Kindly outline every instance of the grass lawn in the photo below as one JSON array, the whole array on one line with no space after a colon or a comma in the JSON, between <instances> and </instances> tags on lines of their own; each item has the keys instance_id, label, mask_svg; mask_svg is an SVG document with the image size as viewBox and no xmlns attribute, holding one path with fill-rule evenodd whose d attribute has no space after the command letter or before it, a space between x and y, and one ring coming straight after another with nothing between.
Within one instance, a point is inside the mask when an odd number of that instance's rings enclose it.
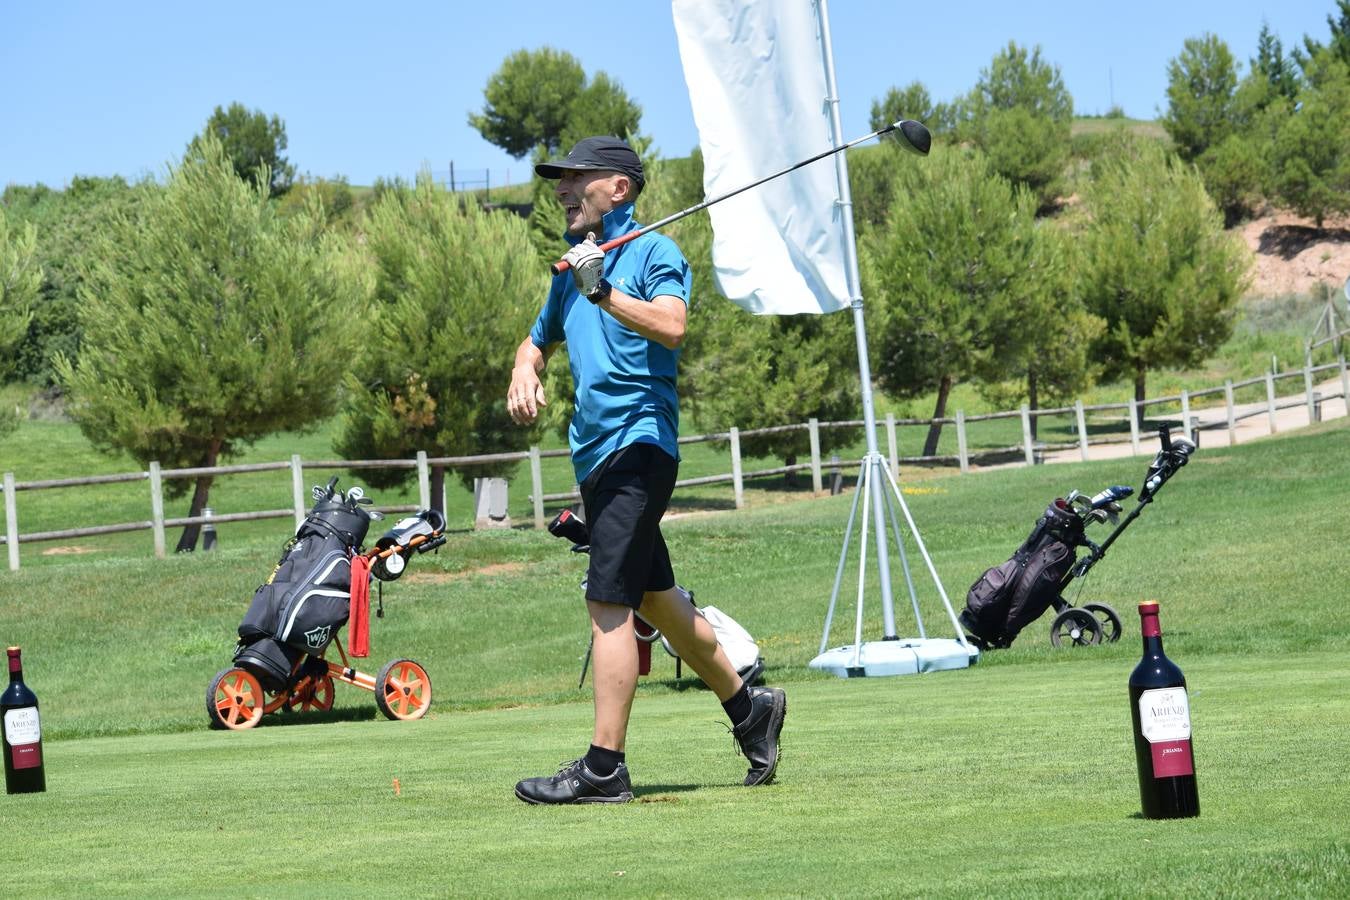
<instances>
[{"instance_id":1,"label":"grass lawn","mask_svg":"<svg viewBox=\"0 0 1350 900\"><path fill-rule=\"evenodd\" d=\"M421 722L385 722L368 694L339 684L331 713L270 717L249 733L208 731L202 701L213 673L229 664L232 636L254 587L266 577L289 523L223 542L220 552L162 560L113 550L0 572L0 640L25 646L26 677L43 702L49 792L0 800L0 830L20 835L27 895L276 896L565 895L1330 896L1350 894L1350 821L1344 816L1350 633L1342 627L1345 565L1339 546L1350 522L1339 485L1350 479L1350 429L1339 419L1291 436L1198 453L1069 599L1112 603L1127 621L1121 643L1060 651L1048 645L1048 615L969 671L847 682L812 672L850 496L681 516L666 527L681 582L749 627L790 701L778 784L756 790L738 786L744 771L713 698L659 653L636 702L629 755L639 802L620 808L535 809L515 800L511 784L581 753L590 731L589 689L576 688L586 632L577 586L584 564L555 539L527 528L484 534L457 532L438 555L415 558L407 576L386 589L387 618L373 620L371 672L396 655L419 659L435 680L435 708ZM982 569L1006 557L1054 495L1141 480L1146 458L912 479L908 502L955 604ZM1193 821L1140 820L1125 683L1139 652L1134 603L1159 598L1168 651L1190 679L1202 815ZM946 632L932 586L917 576L929 634ZM896 605L901 634L914 633L906 597ZM880 611L868 601L866 635L880 637ZM848 626L837 624L831 644L846 643ZM851 626L851 575L842 589Z\"/></svg>"}]
</instances>

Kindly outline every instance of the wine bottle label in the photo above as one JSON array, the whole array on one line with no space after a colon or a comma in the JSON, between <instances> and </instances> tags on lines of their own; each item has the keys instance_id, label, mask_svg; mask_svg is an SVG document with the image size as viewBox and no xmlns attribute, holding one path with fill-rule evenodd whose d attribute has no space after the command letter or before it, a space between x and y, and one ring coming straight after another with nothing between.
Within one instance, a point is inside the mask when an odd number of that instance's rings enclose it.
<instances>
[{"instance_id":1,"label":"wine bottle label","mask_svg":"<svg viewBox=\"0 0 1350 900\"><path fill-rule=\"evenodd\" d=\"M15 769L35 768L42 764L40 741L41 735L39 715L37 708L29 708L6 710L3 722L5 740L10 746L12 764Z\"/></svg>"},{"instance_id":2,"label":"wine bottle label","mask_svg":"<svg viewBox=\"0 0 1350 900\"><path fill-rule=\"evenodd\" d=\"M35 743L39 742L41 738L40 721L38 709L31 707L8 710L4 712L4 731L6 741L12 745Z\"/></svg>"},{"instance_id":3,"label":"wine bottle label","mask_svg":"<svg viewBox=\"0 0 1350 900\"><path fill-rule=\"evenodd\" d=\"M1194 774L1191 746L1191 729L1187 693L1183 687L1145 690L1138 700L1141 731L1151 748L1154 776L1158 778Z\"/></svg>"}]
</instances>

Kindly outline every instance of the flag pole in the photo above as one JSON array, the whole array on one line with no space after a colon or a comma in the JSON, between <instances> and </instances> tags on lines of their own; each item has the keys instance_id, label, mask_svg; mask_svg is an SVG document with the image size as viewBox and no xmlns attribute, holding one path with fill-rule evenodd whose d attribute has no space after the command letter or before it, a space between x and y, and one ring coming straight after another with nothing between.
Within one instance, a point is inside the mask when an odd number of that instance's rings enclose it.
<instances>
[{"instance_id":1,"label":"flag pole","mask_svg":"<svg viewBox=\"0 0 1350 900\"><path fill-rule=\"evenodd\" d=\"M872 384L846 156L839 152L835 157L839 212L842 226L846 276L855 330L867 451L863 461L853 508L845 535L819 656L810 665L847 676L886 675L968 666L979 654L967 643L934 566L898 486L878 448ZM956 632L955 647L940 646L954 642L902 641L897 634L890 571L887 517L889 513L906 580L910 586L919 632L925 634L895 510L897 505L922 556ZM857 496L863 496L863 517L860 544L855 645L827 652L828 637L858 506ZM862 638L864 587L867 571L867 516L870 509L883 617L884 639L865 648ZM842 139L838 92L833 59L827 0L812 0L817 12L832 143L836 146Z\"/></svg>"},{"instance_id":2,"label":"flag pole","mask_svg":"<svg viewBox=\"0 0 1350 900\"><path fill-rule=\"evenodd\" d=\"M845 270L855 329L867 450L863 476L858 486L860 491L867 487L872 492L873 532L875 538L885 638L897 638L891 587L887 534L881 482L870 469L880 457L876 436L876 423L858 262L846 154L840 153L834 156L838 189L838 204L844 235ZM839 110L839 99L832 51L827 0L815 0L820 28L832 144L838 144L842 134Z\"/></svg>"}]
</instances>

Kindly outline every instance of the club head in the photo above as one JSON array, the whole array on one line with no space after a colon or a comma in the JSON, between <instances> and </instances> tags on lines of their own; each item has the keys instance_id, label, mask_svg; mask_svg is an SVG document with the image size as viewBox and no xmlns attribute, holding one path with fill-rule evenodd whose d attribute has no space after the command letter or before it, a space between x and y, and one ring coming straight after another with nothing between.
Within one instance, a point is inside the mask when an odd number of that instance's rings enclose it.
<instances>
[{"instance_id":1,"label":"club head","mask_svg":"<svg viewBox=\"0 0 1350 900\"><path fill-rule=\"evenodd\" d=\"M921 123L914 120L900 120L892 124L892 129L900 134L899 144L907 150L921 156L927 156L931 147L931 135L928 129Z\"/></svg>"},{"instance_id":2,"label":"club head","mask_svg":"<svg viewBox=\"0 0 1350 900\"><path fill-rule=\"evenodd\" d=\"M1181 438L1177 438L1172 441L1171 452L1172 460L1177 467L1184 466L1188 461L1191 455L1196 450L1196 445L1187 439Z\"/></svg>"},{"instance_id":3,"label":"club head","mask_svg":"<svg viewBox=\"0 0 1350 900\"><path fill-rule=\"evenodd\" d=\"M1129 497L1134 493L1133 488L1127 485L1113 485L1106 488L1091 498L1091 504L1093 508L1110 508L1113 504L1119 511L1119 506L1116 501Z\"/></svg>"}]
</instances>

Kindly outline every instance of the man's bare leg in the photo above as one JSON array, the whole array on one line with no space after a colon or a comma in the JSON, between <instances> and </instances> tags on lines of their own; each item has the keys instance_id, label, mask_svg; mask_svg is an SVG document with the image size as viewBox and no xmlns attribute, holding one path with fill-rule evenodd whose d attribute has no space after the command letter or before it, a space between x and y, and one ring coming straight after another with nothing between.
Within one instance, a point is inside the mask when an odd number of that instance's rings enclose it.
<instances>
[{"instance_id":1,"label":"man's bare leg","mask_svg":"<svg viewBox=\"0 0 1350 900\"><path fill-rule=\"evenodd\" d=\"M736 740L750 765L743 784L750 786L769 784L774 779L779 757L779 737L786 711L786 695L778 688L747 688L722 649L711 625L679 591L673 588L665 591L646 592L638 612L642 618L661 632L678 654L714 692L731 719Z\"/></svg>"},{"instance_id":2,"label":"man's bare leg","mask_svg":"<svg viewBox=\"0 0 1350 900\"><path fill-rule=\"evenodd\" d=\"M718 642L712 626L685 597L673 587L667 590L645 593L639 611L642 618L662 633L680 657L702 679L721 701L726 701L740 689L742 681Z\"/></svg>"},{"instance_id":3,"label":"man's bare leg","mask_svg":"<svg viewBox=\"0 0 1350 900\"><path fill-rule=\"evenodd\" d=\"M616 751L625 750L626 733L638 674L638 656L631 608L619 604L587 600L592 626L593 687L595 719L593 745Z\"/></svg>"}]
</instances>

